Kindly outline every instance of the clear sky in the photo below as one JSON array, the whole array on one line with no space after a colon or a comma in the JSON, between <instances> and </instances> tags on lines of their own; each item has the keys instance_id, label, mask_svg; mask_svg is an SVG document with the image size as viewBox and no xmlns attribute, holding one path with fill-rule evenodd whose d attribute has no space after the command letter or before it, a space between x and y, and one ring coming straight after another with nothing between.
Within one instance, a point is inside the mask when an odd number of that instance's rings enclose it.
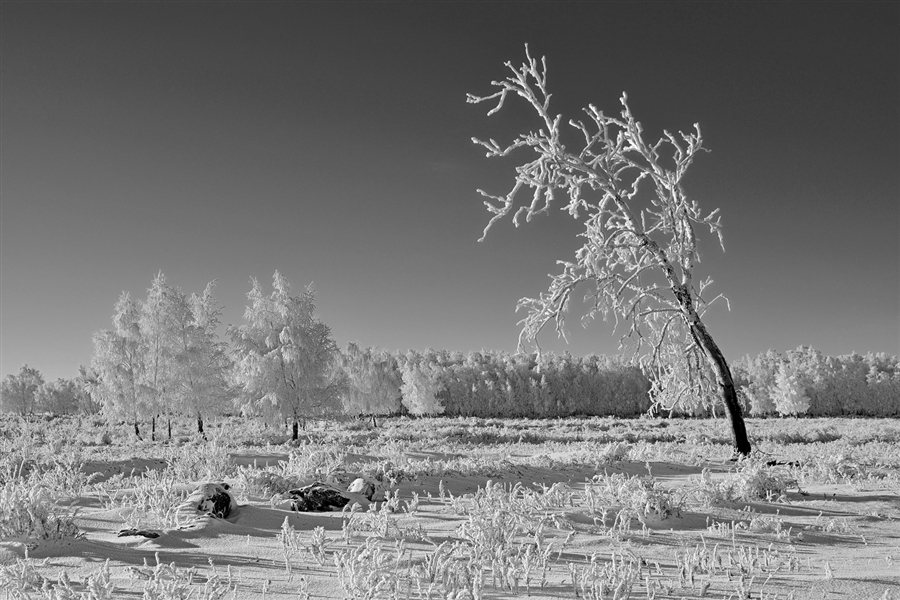
<instances>
[{"instance_id":1,"label":"clear sky","mask_svg":"<svg viewBox=\"0 0 900 600\"><path fill-rule=\"evenodd\" d=\"M516 230L509 221L497 224L483 244L477 241L489 217L475 188L502 194L512 185L515 160L486 159L471 136L507 139L537 124L520 105L487 118L487 105L467 105L465 93L491 94L490 80L505 77L504 61L521 62L526 41L535 55L547 55L554 111L575 117L588 102L614 113L623 90L649 135L701 125L707 147L687 178L686 191L706 209L722 208L726 252L704 237L699 275L711 275L732 306L711 309L707 324L728 358L809 344L828 354L900 351L900 2L798 3L332 2L3 2L0 6L0 310L0 377L28 362L50 379L70 377L91 358L91 332L109 327L114 303L124 289L142 298L158 270L186 292L199 292L215 278L225 323L240 324L252 275L269 285L277 268L298 288L314 281L319 311L342 348L350 341L391 349L514 350L518 336L516 301L543 292L557 260L572 258L579 226L557 211ZM568 348L547 332L542 347L576 354L616 352L616 338L602 321L582 330L573 318Z\"/></svg>"}]
</instances>

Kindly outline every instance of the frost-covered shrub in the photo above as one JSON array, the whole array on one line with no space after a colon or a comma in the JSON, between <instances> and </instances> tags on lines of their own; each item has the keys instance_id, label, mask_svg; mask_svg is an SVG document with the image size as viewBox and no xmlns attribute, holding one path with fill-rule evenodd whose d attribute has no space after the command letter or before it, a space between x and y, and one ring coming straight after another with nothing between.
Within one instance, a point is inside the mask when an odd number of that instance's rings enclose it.
<instances>
[{"instance_id":1,"label":"frost-covered shrub","mask_svg":"<svg viewBox=\"0 0 900 600\"><path fill-rule=\"evenodd\" d=\"M605 474L595 476L585 484L585 493L588 504L595 506L601 504L616 505L629 510L640 520L650 517L663 520L671 516L680 516L683 500L650 476L639 477L622 474Z\"/></svg>"},{"instance_id":2,"label":"frost-covered shrub","mask_svg":"<svg viewBox=\"0 0 900 600\"><path fill-rule=\"evenodd\" d=\"M698 486L694 490L694 496L703 504L708 506L719 505L727 502L760 500L777 501L784 498L789 488L798 486L796 480L783 468L768 466L759 461L749 460L744 462L737 472L731 473L721 478L714 478L708 469L703 469Z\"/></svg>"},{"instance_id":3,"label":"frost-covered shrub","mask_svg":"<svg viewBox=\"0 0 900 600\"><path fill-rule=\"evenodd\" d=\"M804 461L800 470L802 479L810 482L841 483L847 483L865 478L867 476L868 470L864 462L857 459L848 451L832 452L818 454L815 458Z\"/></svg>"},{"instance_id":4,"label":"frost-covered shrub","mask_svg":"<svg viewBox=\"0 0 900 600\"><path fill-rule=\"evenodd\" d=\"M250 494L269 498L275 495L282 494L297 486L297 482L293 478L289 478L272 470L249 467L238 467L236 478L236 488L246 494Z\"/></svg>"},{"instance_id":5,"label":"frost-covered shrub","mask_svg":"<svg viewBox=\"0 0 900 600\"><path fill-rule=\"evenodd\" d=\"M226 448L215 442L205 443L200 442L182 447L167 447L163 452L163 458L167 464L167 469L172 472L175 479L181 482L188 482L204 480L217 480L234 474L236 467Z\"/></svg>"},{"instance_id":6,"label":"frost-covered shrub","mask_svg":"<svg viewBox=\"0 0 900 600\"><path fill-rule=\"evenodd\" d=\"M80 536L78 527L74 524L72 515L61 512L55 504L49 490L26 479L15 479L6 482L0 488L0 539L17 538L31 538L55 540Z\"/></svg>"},{"instance_id":7,"label":"frost-covered shrub","mask_svg":"<svg viewBox=\"0 0 900 600\"><path fill-rule=\"evenodd\" d=\"M175 478L171 469L149 470L133 477L125 477L121 474L117 474L95 487L101 502L107 510L116 510L127 528L173 528L180 525L178 509L187 499L190 493L188 488Z\"/></svg>"}]
</instances>

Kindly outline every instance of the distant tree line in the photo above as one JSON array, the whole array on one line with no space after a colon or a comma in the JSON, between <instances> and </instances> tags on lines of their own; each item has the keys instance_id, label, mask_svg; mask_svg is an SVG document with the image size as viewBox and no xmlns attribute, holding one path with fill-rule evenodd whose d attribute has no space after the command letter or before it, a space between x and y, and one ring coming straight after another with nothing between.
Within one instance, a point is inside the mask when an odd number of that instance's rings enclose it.
<instances>
[{"instance_id":1,"label":"distant tree line","mask_svg":"<svg viewBox=\"0 0 900 600\"><path fill-rule=\"evenodd\" d=\"M787 415L836 416L849 415L888 417L900 415L900 359L885 353L851 354L835 357L825 356L819 351L807 346L783 353L770 350L754 358L746 357L735 365L736 377L746 406L752 416Z\"/></svg>"},{"instance_id":2,"label":"distant tree line","mask_svg":"<svg viewBox=\"0 0 900 600\"><path fill-rule=\"evenodd\" d=\"M485 350L467 353L429 350L422 353L411 351L397 358L409 371L410 367L431 377L436 385L435 397L443 413L449 416L504 417L535 417L539 418L590 415L636 416L650 409L649 382L638 367L628 364L618 357L557 355L515 354Z\"/></svg>"},{"instance_id":3,"label":"distant tree line","mask_svg":"<svg viewBox=\"0 0 900 600\"><path fill-rule=\"evenodd\" d=\"M220 309L213 295L214 281L200 294L187 295L158 274L142 301L123 293L115 304L111 329L95 332L91 367L80 366L78 376L46 383L38 370L26 365L1 381L0 410L22 414L105 414L110 420L127 423L141 437L143 424L150 423L150 437L155 439L157 422L164 419L170 437L172 418L191 418L200 434L209 416L239 413L289 425L295 439L306 418L367 417L377 426L377 416L397 414L496 417L636 416L650 411L665 415L708 415L722 409L709 366L701 362L686 371L679 362L669 370L665 382L694 377L701 385L662 385L622 357L519 354L485 350L466 353L434 350L395 352L349 344L345 352L339 349L328 326L315 314L315 291L310 287L295 295L287 279L276 271L269 294L253 279L242 325L227 327L228 343L220 338ZM900 360L885 353L829 357L807 346L783 353L772 351L734 361L733 372L743 410L754 416L900 416ZM701 390L687 397L684 389Z\"/></svg>"},{"instance_id":4,"label":"distant tree line","mask_svg":"<svg viewBox=\"0 0 900 600\"><path fill-rule=\"evenodd\" d=\"M0 384L0 411L26 415L38 413L48 413L57 415L72 414L92 414L100 411L102 405L90 394L95 381L93 372L81 365L78 376L70 379L60 378L52 382L45 382L43 375L36 369L25 364L19 369L18 373L8 375Z\"/></svg>"}]
</instances>

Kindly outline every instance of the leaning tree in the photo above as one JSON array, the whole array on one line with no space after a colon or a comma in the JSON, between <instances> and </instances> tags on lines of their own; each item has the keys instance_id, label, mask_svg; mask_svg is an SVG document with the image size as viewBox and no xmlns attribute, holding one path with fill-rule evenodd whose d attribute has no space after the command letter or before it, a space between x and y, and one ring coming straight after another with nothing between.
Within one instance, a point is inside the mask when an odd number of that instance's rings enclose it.
<instances>
[{"instance_id":1,"label":"leaning tree","mask_svg":"<svg viewBox=\"0 0 900 600\"><path fill-rule=\"evenodd\" d=\"M634 357L653 376L656 390L677 401L705 393L712 383L730 415L735 451L746 456L751 449L728 363L701 319L710 303L702 295L712 280L694 281L695 264L699 261L695 226L708 227L722 242L719 209L706 213L686 195L681 182L694 158L703 148L699 125L694 124L694 133L674 135L665 130L657 143L646 143L641 125L633 116L623 92L619 116L608 116L591 104L584 110L587 120L568 120L579 149L571 152L563 142L562 115L551 115L546 60L532 58L526 45L526 62L517 68L507 61L511 76L491 84L500 89L488 96L467 95L468 103L498 102L487 114L498 113L509 95L522 97L539 114L540 129L519 135L508 145L472 138L487 150L487 157L505 157L520 148L531 148L537 157L516 168L515 184L504 197L480 191L491 214L482 241L494 223L512 213L514 225L548 211L559 194L565 197L563 209L584 224L584 245L576 252L574 261L558 261L563 271L551 277L549 289L537 298L523 298L518 305L527 311L519 341L535 343L543 326L554 320L558 334L565 337L565 316L575 288L587 288L588 311L584 318L611 317L625 328L620 344L632 347ZM517 205L517 196L524 187L533 190L529 201Z\"/></svg>"}]
</instances>

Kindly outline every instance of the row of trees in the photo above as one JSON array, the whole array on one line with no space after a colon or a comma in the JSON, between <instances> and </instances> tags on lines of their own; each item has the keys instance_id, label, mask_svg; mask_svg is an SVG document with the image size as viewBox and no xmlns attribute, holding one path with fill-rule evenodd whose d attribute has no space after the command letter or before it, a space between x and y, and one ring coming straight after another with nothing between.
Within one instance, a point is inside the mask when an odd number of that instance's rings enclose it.
<instances>
[{"instance_id":1,"label":"row of trees","mask_svg":"<svg viewBox=\"0 0 900 600\"><path fill-rule=\"evenodd\" d=\"M639 369L616 359L545 355L539 364L536 356L487 351L468 353L437 351L394 353L351 344L341 353L328 326L315 315L315 294L311 286L294 295L286 278L276 271L270 294L254 278L242 325L227 328L230 345L219 338L221 311L213 295L214 281L200 294L187 295L158 273L142 301L124 292L115 304L111 329L96 332L90 370L82 367L79 379L54 385L52 395L37 370L27 367L4 382L3 409L27 414L35 412L92 412L100 408L111 419L128 422L140 437L142 422L151 421L151 436L155 435L157 416L171 421L173 417L194 418L201 433L205 416L235 412L292 422L294 437L303 419L340 415L375 417L395 413L482 416L558 416L576 414L636 415L648 408L648 384Z\"/></svg>"},{"instance_id":2,"label":"row of trees","mask_svg":"<svg viewBox=\"0 0 900 600\"><path fill-rule=\"evenodd\" d=\"M295 436L303 419L343 415L372 417L397 413L492 417L555 417L577 415L636 416L656 407L677 414L708 414L715 409L718 393L710 385L705 396L679 397L679 388L657 388L640 368L618 357L520 354L487 351L464 353L430 349L396 353L351 344L341 353L328 328L315 314L315 295L311 286L293 296L288 280L276 272L270 295L254 279L242 326L228 328L231 345L219 340L220 311L209 284L201 295L186 295L158 274L143 301L124 293L115 305L112 329L95 333L92 368L80 367L77 378L46 383L38 370L26 365L2 381L1 409L24 414L43 412L56 414L104 412L111 419L130 422L140 436L140 423L158 417L193 417L202 433L204 416L238 412L291 423ZM900 362L896 356L876 354L830 357L803 345L784 354L770 350L755 357L748 356L734 363L733 370L743 410L755 416L784 415L836 416L841 415L894 416L900 414ZM696 378L714 380L700 362L693 371Z\"/></svg>"},{"instance_id":3,"label":"row of trees","mask_svg":"<svg viewBox=\"0 0 900 600\"><path fill-rule=\"evenodd\" d=\"M93 337L94 349L91 365L98 378L91 394L102 404L107 415L133 424L136 435L140 436L139 423L143 418L167 415L171 432L171 416L188 415L196 418L199 431L203 432L203 415L214 409L219 413L232 394L229 383L230 365L227 346L217 338L221 311L213 296L214 281L208 285L202 294L187 296L178 288L169 284L161 272L154 280L144 301L133 300L128 292L122 294L115 306L112 329L96 332ZM152 418L154 433L156 420Z\"/></svg>"},{"instance_id":4,"label":"row of trees","mask_svg":"<svg viewBox=\"0 0 900 600\"><path fill-rule=\"evenodd\" d=\"M864 356L856 353L835 357L825 356L819 351L807 346L783 353L770 350L753 358L749 356L735 364L735 372L750 413L757 416L805 414L819 416L859 415L876 416L895 416L900 414L900 361L898 357L882 353L870 353Z\"/></svg>"},{"instance_id":5,"label":"row of trees","mask_svg":"<svg viewBox=\"0 0 900 600\"><path fill-rule=\"evenodd\" d=\"M426 350L423 354L413 351L397 357L405 373L412 371L426 374L435 385L434 397L444 414L456 416L501 417L554 417L578 415L601 415L636 416L650 409L649 382L639 367L629 364L618 357L555 355L546 353L539 358L534 354L483 351L467 353Z\"/></svg>"},{"instance_id":6,"label":"row of trees","mask_svg":"<svg viewBox=\"0 0 900 600\"><path fill-rule=\"evenodd\" d=\"M277 271L273 276L272 291L267 294L257 280L253 279L243 324L226 328L230 345L218 339L221 311L212 294L214 283L210 283L202 294L188 296L168 282L162 272L155 278L145 300L134 300L124 292L115 306L112 329L95 333L92 366L97 376L91 391L109 417L133 423L135 435L140 436L140 421L150 419L155 434L156 416L167 416L170 428L173 415L194 417L202 434L204 416L238 411L272 421L288 420L295 440L304 419L342 415L375 415L397 413L404 398L407 411L415 414L438 413L435 382L420 369L406 365L387 352L350 345L345 353L341 353L328 326L315 314L315 293L311 285L295 295L287 279Z\"/></svg>"},{"instance_id":7,"label":"row of trees","mask_svg":"<svg viewBox=\"0 0 900 600\"><path fill-rule=\"evenodd\" d=\"M328 327L315 313L315 293L311 286L294 295L286 278L276 271L268 295L254 278L242 326L227 328L230 344L219 339L221 311L213 295L214 281L201 293L188 296L158 273L143 301L123 292L115 306L111 329L95 332L91 368L80 367L77 378L46 383L39 371L26 365L2 382L2 410L22 413L91 413L101 409L110 419L129 422L140 437L140 422L151 421L153 436L157 417L172 417L191 417L202 434L205 416L237 412L291 423L295 438L303 419L343 415L372 417L398 413L490 417L556 417L576 415L636 416L656 407L678 414L706 414L720 402L710 367L701 361L681 373L682 362L673 362L669 378L696 377L701 385L661 386L637 366L619 357L519 354L487 351L464 353L431 350L396 353L351 344L341 353ZM754 415L856 415L889 416L900 414L900 363L895 355L877 354L828 357L808 346L784 353L771 351L734 362L733 369L742 409ZM700 388L702 394L685 397L683 390Z\"/></svg>"},{"instance_id":8,"label":"row of trees","mask_svg":"<svg viewBox=\"0 0 900 600\"><path fill-rule=\"evenodd\" d=\"M18 373L8 375L0 384L0 412L13 412L21 414L48 413L59 415L80 413L88 414L98 412L101 407L94 399L90 392L95 375L83 366L79 366L79 375L73 379L61 378L47 383L40 371L25 364L20 368Z\"/></svg>"}]
</instances>

